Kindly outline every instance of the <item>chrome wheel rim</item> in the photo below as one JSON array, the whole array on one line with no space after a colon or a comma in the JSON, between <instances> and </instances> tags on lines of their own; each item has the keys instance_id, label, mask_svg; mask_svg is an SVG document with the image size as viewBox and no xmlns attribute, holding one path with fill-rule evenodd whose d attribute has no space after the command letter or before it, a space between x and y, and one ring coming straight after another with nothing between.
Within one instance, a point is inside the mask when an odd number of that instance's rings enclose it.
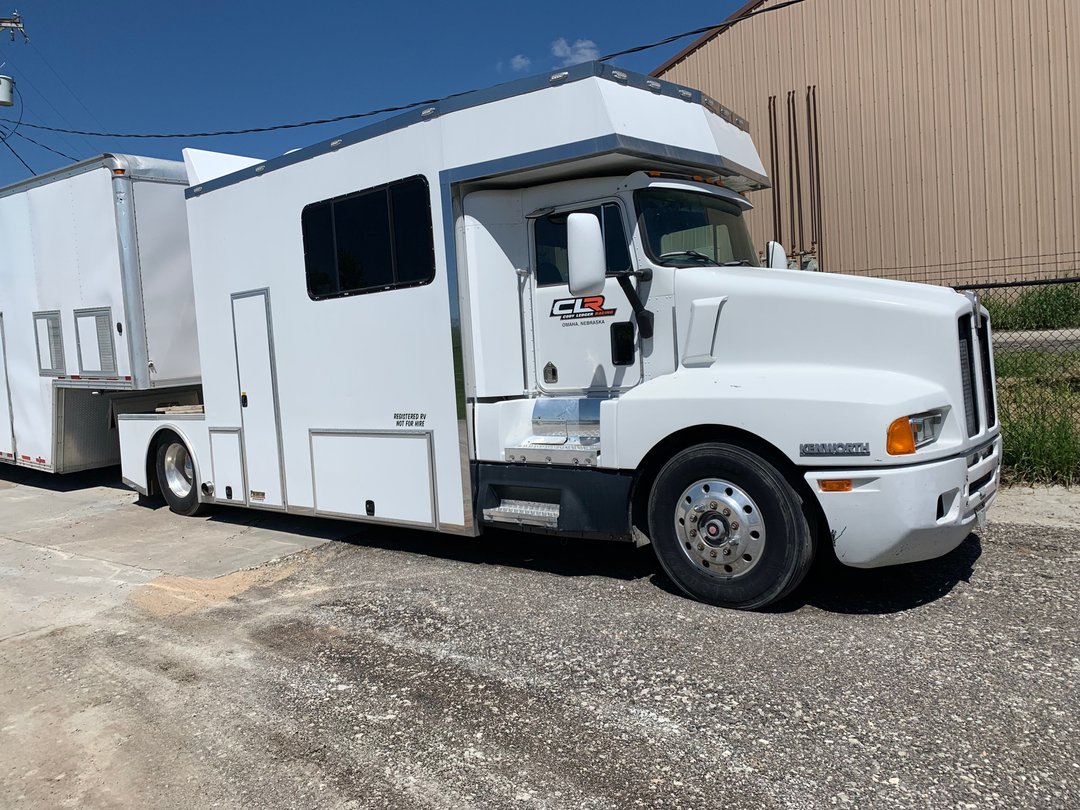
<instances>
[{"instance_id":1,"label":"chrome wheel rim","mask_svg":"<svg viewBox=\"0 0 1080 810\"><path fill-rule=\"evenodd\" d=\"M751 572L760 561L766 543L766 531L760 510L755 502L746 492L730 482L718 479L705 479L696 482L685 490L676 505L674 518L676 535L681 549L694 566L711 577L727 580L736 579Z\"/></svg>"},{"instance_id":2,"label":"chrome wheel rim","mask_svg":"<svg viewBox=\"0 0 1080 810\"><path fill-rule=\"evenodd\" d=\"M166 482L171 492L179 499L184 499L189 495L194 485L194 472L192 460L184 444L174 443L167 448L164 459L164 467Z\"/></svg>"}]
</instances>

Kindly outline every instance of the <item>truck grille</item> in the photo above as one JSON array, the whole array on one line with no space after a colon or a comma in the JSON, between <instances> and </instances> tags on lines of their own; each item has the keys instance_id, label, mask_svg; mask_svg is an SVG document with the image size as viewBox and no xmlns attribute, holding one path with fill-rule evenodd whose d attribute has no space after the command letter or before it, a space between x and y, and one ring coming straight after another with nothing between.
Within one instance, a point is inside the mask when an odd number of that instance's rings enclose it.
<instances>
[{"instance_id":1,"label":"truck grille","mask_svg":"<svg viewBox=\"0 0 1080 810\"><path fill-rule=\"evenodd\" d=\"M979 431L978 407L976 402L975 383L976 379L972 324L970 315L965 315L959 319L958 325L961 372L966 425L969 438L975 436Z\"/></svg>"},{"instance_id":2,"label":"truck grille","mask_svg":"<svg viewBox=\"0 0 1080 810\"><path fill-rule=\"evenodd\" d=\"M978 329L982 378L983 398L988 428L993 428L996 423L996 403L994 397L994 371L991 356L991 338L989 324L985 319Z\"/></svg>"}]
</instances>

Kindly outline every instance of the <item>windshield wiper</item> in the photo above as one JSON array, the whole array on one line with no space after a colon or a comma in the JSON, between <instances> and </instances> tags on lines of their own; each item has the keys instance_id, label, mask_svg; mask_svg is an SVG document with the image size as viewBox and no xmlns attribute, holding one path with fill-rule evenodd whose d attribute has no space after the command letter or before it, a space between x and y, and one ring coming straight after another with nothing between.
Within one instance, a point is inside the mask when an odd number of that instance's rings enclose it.
<instances>
[{"instance_id":1,"label":"windshield wiper","mask_svg":"<svg viewBox=\"0 0 1080 810\"><path fill-rule=\"evenodd\" d=\"M712 258L707 255L695 250L685 250L666 253L659 255L661 260L684 257L693 259L701 262L719 266Z\"/></svg>"}]
</instances>

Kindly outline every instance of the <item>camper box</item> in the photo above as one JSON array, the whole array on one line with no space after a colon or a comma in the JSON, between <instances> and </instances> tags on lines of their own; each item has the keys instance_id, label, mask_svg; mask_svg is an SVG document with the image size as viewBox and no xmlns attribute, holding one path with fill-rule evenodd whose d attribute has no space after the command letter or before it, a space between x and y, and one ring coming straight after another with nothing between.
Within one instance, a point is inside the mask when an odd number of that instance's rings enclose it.
<instances>
[{"instance_id":1,"label":"camper box","mask_svg":"<svg viewBox=\"0 0 1080 810\"><path fill-rule=\"evenodd\" d=\"M116 414L154 410L158 405L198 403L199 370L194 301L184 205L185 172L183 163L108 153L0 190L0 462L60 473L111 465L120 461Z\"/></svg>"}]
</instances>

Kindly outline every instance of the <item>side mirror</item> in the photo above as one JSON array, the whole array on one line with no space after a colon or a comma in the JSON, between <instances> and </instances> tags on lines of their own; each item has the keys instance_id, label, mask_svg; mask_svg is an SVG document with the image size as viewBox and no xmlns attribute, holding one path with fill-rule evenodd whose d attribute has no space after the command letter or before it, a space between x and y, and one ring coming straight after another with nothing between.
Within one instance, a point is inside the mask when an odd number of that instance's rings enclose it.
<instances>
[{"instance_id":1,"label":"side mirror","mask_svg":"<svg viewBox=\"0 0 1080 810\"><path fill-rule=\"evenodd\" d=\"M572 295L577 296L595 295L603 291L606 278L606 260L604 242L599 220L596 215L585 213L570 213L567 220L567 236L569 275L569 288Z\"/></svg>"},{"instance_id":2,"label":"side mirror","mask_svg":"<svg viewBox=\"0 0 1080 810\"><path fill-rule=\"evenodd\" d=\"M766 267L774 269L788 269L788 258L784 248L780 243L773 241L769 241L766 246Z\"/></svg>"}]
</instances>

